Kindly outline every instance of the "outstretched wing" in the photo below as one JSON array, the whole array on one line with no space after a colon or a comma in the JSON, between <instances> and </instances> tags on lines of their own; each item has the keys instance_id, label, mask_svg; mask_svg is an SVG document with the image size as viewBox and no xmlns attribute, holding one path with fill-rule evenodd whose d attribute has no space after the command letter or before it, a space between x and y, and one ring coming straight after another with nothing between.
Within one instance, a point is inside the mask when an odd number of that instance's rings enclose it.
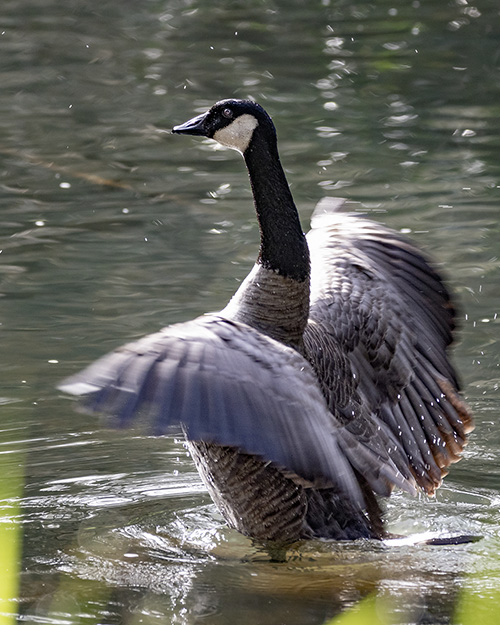
<instances>
[{"instance_id":1,"label":"outstretched wing","mask_svg":"<svg viewBox=\"0 0 500 625\"><path fill-rule=\"evenodd\" d=\"M189 439L237 447L247 453L254 454L313 483L318 480L334 485L360 508L365 506L353 468L361 464L369 474L365 477L376 492L387 494L388 484L396 484L408 490L413 490L411 475L402 473L390 461L384 462L332 418L312 368L300 354L244 324L231 321L216 315L207 315L187 323L175 325L112 352L61 384L60 389L76 395L90 394L87 404L88 410L114 415L121 425L127 425L142 414L152 426L155 434L165 433L171 425L181 424Z\"/></svg>"},{"instance_id":2,"label":"outstretched wing","mask_svg":"<svg viewBox=\"0 0 500 625\"><path fill-rule=\"evenodd\" d=\"M339 213L339 201L328 199L318 205L312 220L312 229L307 236L311 254L312 274L310 321L305 334L306 348L331 410L348 429L373 449L389 447L395 454L394 445L406 459L419 485L430 494L439 485L448 465L459 459L472 425L471 413L457 392L458 384L446 351L451 342L454 325L454 310L448 293L440 278L414 246L395 232L359 216Z\"/></svg>"}]
</instances>

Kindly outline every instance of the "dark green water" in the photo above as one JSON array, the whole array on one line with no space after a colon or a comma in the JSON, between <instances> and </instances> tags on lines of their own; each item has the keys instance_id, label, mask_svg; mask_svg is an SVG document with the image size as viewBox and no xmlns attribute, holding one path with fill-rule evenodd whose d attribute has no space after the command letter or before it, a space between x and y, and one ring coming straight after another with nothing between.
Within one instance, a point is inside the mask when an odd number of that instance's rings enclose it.
<instances>
[{"instance_id":1,"label":"dark green water","mask_svg":"<svg viewBox=\"0 0 500 625\"><path fill-rule=\"evenodd\" d=\"M461 587L487 598L500 583L500 429L498 425L500 356L500 224L500 12L497 2L353 2L151 0L147 2L4 0L0 9L0 374L0 450L8 468L26 461L21 518L24 535L19 611L22 623L135 623L315 625L352 605L370 591L389 599L396 623L449 623ZM166 325L223 307L253 263L258 237L247 178L240 156L203 141L160 133L225 96L257 98L275 119L283 162L305 226L316 202L325 195L344 196L395 229L405 231L435 259L458 296L462 331L453 355L478 424L462 462L454 467L434 501L396 493L386 506L390 529L408 535L427 531L481 534L482 542L454 547L306 544L282 564L270 563L267 554L220 522L180 441L107 431L103 423L74 411L72 403L55 390L56 382L117 345Z\"/></svg>"}]
</instances>

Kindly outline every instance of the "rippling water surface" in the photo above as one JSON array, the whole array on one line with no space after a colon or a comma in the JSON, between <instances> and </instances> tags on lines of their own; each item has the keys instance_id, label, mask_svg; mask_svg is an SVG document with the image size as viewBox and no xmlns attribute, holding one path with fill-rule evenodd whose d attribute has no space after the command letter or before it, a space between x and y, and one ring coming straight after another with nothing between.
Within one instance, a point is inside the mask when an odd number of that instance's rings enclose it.
<instances>
[{"instance_id":1,"label":"rippling water surface","mask_svg":"<svg viewBox=\"0 0 500 625\"><path fill-rule=\"evenodd\" d=\"M4 0L0 12L0 202L0 370L0 456L5 485L13 487L24 465L24 488L19 509L13 491L3 487L3 511L22 523L23 549L17 608L22 622L42 623L319 624L374 591L398 623L449 623L463 586L485 599L499 586L500 430L498 425L500 352L499 290L500 124L500 15L497 2L351 2L150 0L145 2ZM72 402L55 391L56 382L122 342L224 305L252 264L259 238L247 178L240 156L203 141L161 133L222 97L253 97L265 105L277 124L283 162L305 225L317 200L326 195L344 196L379 221L406 232L435 259L459 298L461 331L454 355L477 424L463 462L454 466L434 501L397 493L386 505L390 530L408 536L437 532L482 535L480 543L446 547L364 543L340 544L313 542L296 547L283 562L226 527L214 509L180 441L106 430L105 423L74 411Z\"/></svg>"}]
</instances>

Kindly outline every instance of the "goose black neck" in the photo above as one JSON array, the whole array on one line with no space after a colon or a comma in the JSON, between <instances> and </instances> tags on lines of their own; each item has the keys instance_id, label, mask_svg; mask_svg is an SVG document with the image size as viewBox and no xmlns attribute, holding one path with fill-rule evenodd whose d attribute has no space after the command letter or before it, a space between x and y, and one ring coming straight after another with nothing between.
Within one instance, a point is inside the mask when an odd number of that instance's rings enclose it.
<instances>
[{"instance_id":1,"label":"goose black neck","mask_svg":"<svg viewBox=\"0 0 500 625\"><path fill-rule=\"evenodd\" d=\"M257 127L251 142L244 154L245 161L248 168L261 235L261 242L258 262L267 268L289 278L301 281L308 280L310 270L309 253L306 241L295 205L279 158L275 136L269 137Z\"/></svg>"}]
</instances>

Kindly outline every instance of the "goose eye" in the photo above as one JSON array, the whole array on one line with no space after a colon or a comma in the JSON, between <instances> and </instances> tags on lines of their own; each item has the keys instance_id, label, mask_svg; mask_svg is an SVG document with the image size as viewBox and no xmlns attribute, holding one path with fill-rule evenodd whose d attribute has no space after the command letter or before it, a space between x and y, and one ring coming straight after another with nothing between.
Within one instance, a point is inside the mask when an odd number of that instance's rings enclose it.
<instances>
[{"instance_id":1,"label":"goose eye","mask_svg":"<svg viewBox=\"0 0 500 625\"><path fill-rule=\"evenodd\" d=\"M233 112L230 108L226 108L222 110L222 114L225 118L230 119L234 118L233 117Z\"/></svg>"}]
</instances>

